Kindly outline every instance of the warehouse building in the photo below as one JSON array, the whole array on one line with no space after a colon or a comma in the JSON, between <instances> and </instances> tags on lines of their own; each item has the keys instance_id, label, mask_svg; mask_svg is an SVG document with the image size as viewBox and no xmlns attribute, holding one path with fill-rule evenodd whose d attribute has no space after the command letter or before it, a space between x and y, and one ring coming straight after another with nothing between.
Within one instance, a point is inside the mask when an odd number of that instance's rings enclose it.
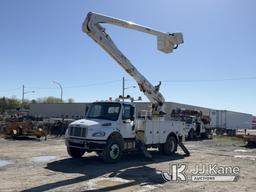
<instances>
[{"instance_id":1,"label":"warehouse building","mask_svg":"<svg viewBox=\"0 0 256 192\"><path fill-rule=\"evenodd\" d=\"M36 104L31 104L30 111L30 115L37 117L50 118L68 118L77 119L84 118L85 116L86 111L86 107L88 107L88 104L84 103L61 103L49 104L43 103L40 103Z\"/></svg>"},{"instance_id":2,"label":"warehouse building","mask_svg":"<svg viewBox=\"0 0 256 192\"><path fill-rule=\"evenodd\" d=\"M42 103L36 104L31 104L30 113L33 116L47 118L59 118L57 117L68 118L77 119L84 118L87 110L89 107L90 103L89 102L87 103L66 103L46 104ZM197 110L202 111L203 115L205 115L209 116L210 114L211 109L195 106L190 105L171 102L166 102L166 110L167 114L170 114L173 109L181 108L182 109ZM146 110L150 110L151 103L147 102L136 102L135 101L137 116L139 111Z\"/></svg>"}]
</instances>

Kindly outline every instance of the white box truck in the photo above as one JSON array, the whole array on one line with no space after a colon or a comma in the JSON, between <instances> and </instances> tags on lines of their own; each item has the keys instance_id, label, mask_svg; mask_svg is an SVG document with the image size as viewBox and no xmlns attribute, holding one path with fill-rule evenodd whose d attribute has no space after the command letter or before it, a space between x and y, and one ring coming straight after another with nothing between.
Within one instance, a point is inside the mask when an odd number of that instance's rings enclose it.
<instances>
[{"instance_id":1,"label":"white box truck","mask_svg":"<svg viewBox=\"0 0 256 192\"><path fill-rule=\"evenodd\" d=\"M211 119L211 127L215 129L217 135L218 134L222 134L235 135L237 129L250 129L252 128L252 124L253 116L250 114L238 112L231 111L225 110L212 110L210 115Z\"/></svg>"}]
</instances>

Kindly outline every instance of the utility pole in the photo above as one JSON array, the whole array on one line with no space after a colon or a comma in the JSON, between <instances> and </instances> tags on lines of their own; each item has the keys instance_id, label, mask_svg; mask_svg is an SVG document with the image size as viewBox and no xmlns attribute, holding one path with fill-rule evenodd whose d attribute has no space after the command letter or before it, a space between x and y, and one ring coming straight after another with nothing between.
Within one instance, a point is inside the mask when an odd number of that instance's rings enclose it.
<instances>
[{"instance_id":1,"label":"utility pole","mask_svg":"<svg viewBox=\"0 0 256 192\"><path fill-rule=\"evenodd\" d=\"M24 101L24 96L25 92L24 94L25 87L26 86L22 85L22 105Z\"/></svg>"},{"instance_id":2,"label":"utility pole","mask_svg":"<svg viewBox=\"0 0 256 192\"><path fill-rule=\"evenodd\" d=\"M24 98L25 94L31 93L35 93L35 91L26 91L25 93L25 87L26 86L22 85L22 105L24 102Z\"/></svg>"}]
</instances>

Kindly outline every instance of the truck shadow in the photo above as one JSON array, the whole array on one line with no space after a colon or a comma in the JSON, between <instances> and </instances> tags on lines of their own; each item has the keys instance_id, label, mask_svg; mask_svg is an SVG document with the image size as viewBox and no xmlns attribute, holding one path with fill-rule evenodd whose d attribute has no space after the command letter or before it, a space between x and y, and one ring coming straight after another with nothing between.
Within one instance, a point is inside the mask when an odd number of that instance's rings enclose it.
<instances>
[{"instance_id":1,"label":"truck shadow","mask_svg":"<svg viewBox=\"0 0 256 192\"><path fill-rule=\"evenodd\" d=\"M104 163L100 157L94 156L84 157L80 159L75 159L69 158L56 161L47 164L46 169L56 172L67 173L77 173L83 175L72 179L63 180L38 186L25 190L34 192L37 191L46 191L65 186L75 184L97 178L104 175L104 178L111 178L116 177L127 180L129 180L132 182L127 182L98 189L86 189L87 186L81 187L87 191L106 191L117 190L135 185L147 185L162 184L166 182L159 171L168 171L166 170L157 170L147 165L151 164L172 161L182 159L185 157L179 154L176 154L170 157L164 156L159 154L159 153L155 151L151 153L154 160L150 161L145 159L143 155L139 153L131 154L124 155L123 159L119 162L115 164L108 164Z\"/></svg>"},{"instance_id":2,"label":"truck shadow","mask_svg":"<svg viewBox=\"0 0 256 192\"><path fill-rule=\"evenodd\" d=\"M240 146L246 148L251 149L255 149L256 147L256 143L248 143L246 144L245 144L242 146Z\"/></svg>"},{"instance_id":3,"label":"truck shadow","mask_svg":"<svg viewBox=\"0 0 256 192\"><path fill-rule=\"evenodd\" d=\"M11 136L6 136L3 138L7 140L11 140L16 141L14 140L21 141L37 141L39 140L35 137L23 136L19 136L15 138L9 137Z\"/></svg>"}]
</instances>

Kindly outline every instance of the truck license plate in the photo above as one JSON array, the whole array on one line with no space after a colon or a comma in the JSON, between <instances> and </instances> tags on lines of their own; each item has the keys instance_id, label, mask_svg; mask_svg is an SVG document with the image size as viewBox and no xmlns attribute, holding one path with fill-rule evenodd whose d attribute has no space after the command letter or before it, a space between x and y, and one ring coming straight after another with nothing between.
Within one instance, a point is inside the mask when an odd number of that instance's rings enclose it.
<instances>
[{"instance_id":1,"label":"truck license plate","mask_svg":"<svg viewBox=\"0 0 256 192\"><path fill-rule=\"evenodd\" d=\"M82 140L70 139L70 142L80 144L84 144L84 141Z\"/></svg>"}]
</instances>

